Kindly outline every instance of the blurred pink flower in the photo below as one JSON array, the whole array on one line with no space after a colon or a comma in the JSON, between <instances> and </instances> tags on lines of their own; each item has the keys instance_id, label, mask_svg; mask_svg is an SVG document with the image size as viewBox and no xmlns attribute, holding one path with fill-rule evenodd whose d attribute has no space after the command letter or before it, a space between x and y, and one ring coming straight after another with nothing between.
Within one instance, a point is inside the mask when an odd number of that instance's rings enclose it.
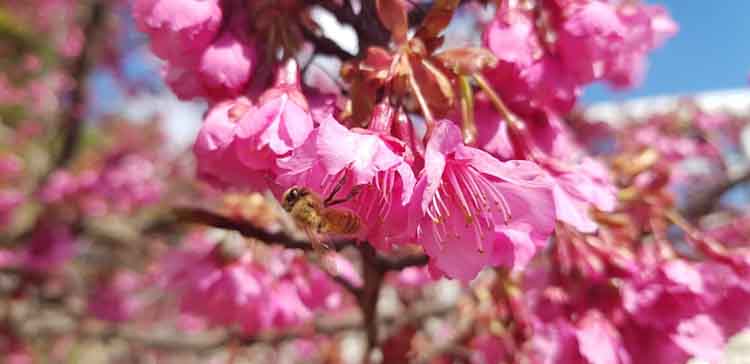
<instances>
[{"instance_id":1,"label":"blurred pink flower","mask_svg":"<svg viewBox=\"0 0 750 364\"><path fill-rule=\"evenodd\" d=\"M143 283L137 274L129 271L119 271L104 279L100 280L89 297L88 304L88 311L98 319L114 322L124 322L132 319L135 314L140 310L143 305L143 301L137 296L139 289Z\"/></svg>"},{"instance_id":2,"label":"blurred pink flower","mask_svg":"<svg viewBox=\"0 0 750 364\"><path fill-rule=\"evenodd\" d=\"M570 73L565 70L556 56L546 54L545 48L539 43L540 36L537 36L533 17L531 13L514 6L504 4L498 11L494 20L486 27L483 37L484 45L499 58L498 66L486 72L488 77L504 100L515 111L522 114L530 114L538 110L548 110L565 113L571 109L580 92Z\"/></svg>"},{"instance_id":3,"label":"blurred pink flower","mask_svg":"<svg viewBox=\"0 0 750 364\"><path fill-rule=\"evenodd\" d=\"M6 180L18 176L23 170L24 164L23 160L14 154L5 154L0 156L0 181Z\"/></svg>"},{"instance_id":4,"label":"blurred pink flower","mask_svg":"<svg viewBox=\"0 0 750 364\"><path fill-rule=\"evenodd\" d=\"M6 226L11 221L12 215L16 208L20 206L24 202L24 197L23 193L14 189L0 189L0 230Z\"/></svg>"},{"instance_id":5,"label":"blurred pink flower","mask_svg":"<svg viewBox=\"0 0 750 364\"><path fill-rule=\"evenodd\" d=\"M566 170L561 168L550 167L549 170L555 183L553 190L555 202L555 208L557 219L573 226L581 232L594 232L598 226L589 213L591 206L603 211L613 211L616 204L616 191L605 166L601 162L585 156L575 165Z\"/></svg>"},{"instance_id":6,"label":"blurred pink flower","mask_svg":"<svg viewBox=\"0 0 750 364\"><path fill-rule=\"evenodd\" d=\"M198 73L191 67L177 65L171 62L166 62L162 68L162 77L166 83L178 98L182 100L190 100L201 97L204 97L208 94Z\"/></svg>"},{"instance_id":7,"label":"blurred pink flower","mask_svg":"<svg viewBox=\"0 0 750 364\"><path fill-rule=\"evenodd\" d=\"M558 31L557 48L560 52L560 56L566 70L572 74L578 84L587 84L602 77L605 70L604 65L610 58L619 53L624 46L624 38L626 30L619 18L613 5L604 1L592 0L565 7L566 16Z\"/></svg>"},{"instance_id":8,"label":"blurred pink flower","mask_svg":"<svg viewBox=\"0 0 750 364\"><path fill-rule=\"evenodd\" d=\"M10 268L42 274L52 273L58 270L76 254L75 237L73 236L69 226L60 223L52 222L45 222L36 228L33 232L29 240L22 246L14 250L0 250L0 266Z\"/></svg>"},{"instance_id":9,"label":"blurred pink flower","mask_svg":"<svg viewBox=\"0 0 750 364\"><path fill-rule=\"evenodd\" d=\"M151 39L151 48L159 57L177 66L191 66L196 64L199 55L214 39L218 33L222 19L222 12L218 0L135 0L133 6L133 14L139 29L149 35Z\"/></svg>"},{"instance_id":10,"label":"blurred pink flower","mask_svg":"<svg viewBox=\"0 0 750 364\"><path fill-rule=\"evenodd\" d=\"M239 95L243 90L250 80L257 65L257 56L254 41L246 42L239 39L231 32L227 31L220 36L206 49L201 58L199 68L202 82L211 99L220 100Z\"/></svg>"},{"instance_id":11,"label":"blurred pink flower","mask_svg":"<svg viewBox=\"0 0 750 364\"><path fill-rule=\"evenodd\" d=\"M578 350L587 363L596 364L631 364L631 357L625 348L621 337L616 327L605 317L599 311L588 311L579 321L576 330L576 337L578 344Z\"/></svg>"},{"instance_id":12,"label":"blurred pink flower","mask_svg":"<svg viewBox=\"0 0 750 364\"><path fill-rule=\"evenodd\" d=\"M180 306L183 313L203 318L211 325L238 325L249 333L254 333L261 328L261 322L255 313L262 304L268 300L268 291L263 282L266 278L264 273L252 260L251 254L247 252L238 257L222 257L220 244L212 244L200 235L189 236L184 248L169 255L163 263L161 280L178 293L180 298Z\"/></svg>"}]
</instances>

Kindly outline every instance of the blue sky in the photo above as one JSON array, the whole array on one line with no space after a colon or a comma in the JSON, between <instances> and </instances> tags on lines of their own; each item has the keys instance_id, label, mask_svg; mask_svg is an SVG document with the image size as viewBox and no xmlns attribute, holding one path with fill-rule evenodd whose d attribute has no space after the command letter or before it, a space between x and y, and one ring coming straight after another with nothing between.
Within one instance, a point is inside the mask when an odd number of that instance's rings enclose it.
<instances>
[{"instance_id":1,"label":"blue sky","mask_svg":"<svg viewBox=\"0 0 750 364\"><path fill-rule=\"evenodd\" d=\"M671 94L687 94L709 90L747 87L750 70L750 0L722 0L716 1L694 0L651 0L648 2L662 4L667 7L680 26L680 32L662 47L651 54L649 72L643 85L629 92L611 92L603 85L596 85L586 90L583 98L586 103L609 100L622 100L635 97Z\"/></svg>"},{"instance_id":2,"label":"blue sky","mask_svg":"<svg viewBox=\"0 0 750 364\"><path fill-rule=\"evenodd\" d=\"M583 96L584 103L603 101L619 101L635 97L671 94L689 94L701 91L747 87L750 70L750 0L722 0L716 1L694 0L647 0L666 6L680 26L680 32L661 48L652 52L649 58L650 67L643 85L628 92L613 92L603 85L595 85L586 89ZM115 111L127 95L116 89L112 79L100 73L94 79L93 86L100 101L95 114ZM128 76L143 81L152 88L157 87L159 74L153 66L145 64L140 60L141 54L128 54L132 58L125 71ZM134 32L127 32L129 42L138 43L144 36Z\"/></svg>"}]
</instances>

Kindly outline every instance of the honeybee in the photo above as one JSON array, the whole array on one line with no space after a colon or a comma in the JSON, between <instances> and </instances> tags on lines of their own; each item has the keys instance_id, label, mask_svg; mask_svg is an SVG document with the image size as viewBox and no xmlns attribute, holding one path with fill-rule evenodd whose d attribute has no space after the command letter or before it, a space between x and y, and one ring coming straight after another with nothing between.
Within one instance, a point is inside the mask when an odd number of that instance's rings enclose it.
<instances>
[{"instance_id":1,"label":"honeybee","mask_svg":"<svg viewBox=\"0 0 750 364\"><path fill-rule=\"evenodd\" d=\"M341 187L337 186L329 197L324 200L314 192L302 187L293 187L286 191L282 198L282 206L291 216L297 225L305 231L316 250L326 246L321 239L321 235L355 235L361 227L361 221L357 214L347 209L330 207L336 204L346 202L352 197L356 190L345 199L333 200L334 195Z\"/></svg>"}]
</instances>

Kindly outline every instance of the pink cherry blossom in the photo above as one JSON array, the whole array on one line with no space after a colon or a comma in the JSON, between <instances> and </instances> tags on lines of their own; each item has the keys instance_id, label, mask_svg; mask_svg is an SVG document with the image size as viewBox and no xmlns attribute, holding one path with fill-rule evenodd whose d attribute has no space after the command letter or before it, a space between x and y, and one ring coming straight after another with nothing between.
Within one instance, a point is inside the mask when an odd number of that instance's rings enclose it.
<instances>
[{"instance_id":1,"label":"pink cherry blossom","mask_svg":"<svg viewBox=\"0 0 750 364\"><path fill-rule=\"evenodd\" d=\"M350 201L340 206L351 209L366 223L361 235L368 238L373 245L386 249L405 236L408 227L407 204L411 197L415 179L411 166L404 159L405 147L397 141L365 130L348 130L331 117L321 122L320 126L313 131L307 142L288 157L280 159L278 165L281 171L277 182L283 186L305 186L325 196L341 181L345 182L340 194L345 197L355 186L359 188Z\"/></svg>"},{"instance_id":2,"label":"pink cherry blossom","mask_svg":"<svg viewBox=\"0 0 750 364\"><path fill-rule=\"evenodd\" d=\"M542 55L544 51L535 34L535 28L531 14L505 4L499 10L494 19L488 26L483 36L486 47L495 53L501 63L507 65L504 67L512 67L516 72L520 72L534 64Z\"/></svg>"},{"instance_id":3,"label":"pink cherry blossom","mask_svg":"<svg viewBox=\"0 0 750 364\"><path fill-rule=\"evenodd\" d=\"M528 250L530 246L543 246L553 229L554 219L551 186L543 171L533 163L522 161L501 162L485 152L463 145L459 129L451 122L441 121L436 127L426 149L425 166L416 186L413 203L419 212L416 216L418 242L431 258L430 265L434 272L467 281L473 279L483 267L501 264L514 265L516 243Z\"/></svg>"},{"instance_id":4,"label":"pink cherry blossom","mask_svg":"<svg viewBox=\"0 0 750 364\"><path fill-rule=\"evenodd\" d=\"M711 362L721 362L724 353L722 349L726 341L721 330L715 322L707 315L701 314L680 322L675 331L670 337L675 344L693 357L702 359Z\"/></svg>"},{"instance_id":5,"label":"pink cherry blossom","mask_svg":"<svg viewBox=\"0 0 750 364\"><path fill-rule=\"evenodd\" d=\"M306 98L301 92L298 66L293 59L279 67L275 84L260 97L258 104L249 111L238 121L239 127L237 134L239 138L238 157L249 168L258 170L267 168L275 163L273 156L283 156L302 145L307 139L313 128L312 118Z\"/></svg>"},{"instance_id":6,"label":"pink cherry blossom","mask_svg":"<svg viewBox=\"0 0 750 364\"><path fill-rule=\"evenodd\" d=\"M675 260L664 263L653 272L646 272L641 279L629 281L623 290L623 306L639 324L660 329L667 329L699 313L711 301L703 277L697 268L683 261Z\"/></svg>"},{"instance_id":7,"label":"pink cherry blossom","mask_svg":"<svg viewBox=\"0 0 750 364\"><path fill-rule=\"evenodd\" d=\"M204 234L189 236L185 247L170 254L164 261L159 273L161 282L179 294L183 314L187 314L191 321L202 319L210 326L239 325L247 334L254 334L260 331L300 325L310 320L317 310L329 310L341 307L344 303L343 293L325 272L306 261L296 252L273 249L262 253L263 257L256 257L248 251L234 252L234 243L245 244L229 236L219 243L212 243ZM333 258L340 269L349 270L339 258Z\"/></svg>"},{"instance_id":8,"label":"pink cherry blossom","mask_svg":"<svg viewBox=\"0 0 750 364\"><path fill-rule=\"evenodd\" d=\"M45 186L41 189L40 196L41 199L46 202L61 202L62 200L76 192L78 188L77 182L74 176L66 170L58 170L51 174Z\"/></svg>"},{"instance_id":9,"label":"pink cherry blossom","mask_svg":"<svg viewBox=\"0 0 750 364\"><path fill-rule=\"evenodd\" d=\"M548 173L553 183L556 218L575 227L582 232L594 232L597 226L590 216L590 210L594 207L603 211L613 211L616 203L615 187L605 165L601 162L588 156L570 135L570 131L560 118L552 114L547 114L545 118L533 124L531 128L513 131L513 139L528 158L537 161Z\"/></svg>"},{"instance_id":10,"label":"pink cherry blossom","mask_svg":"<svg viewBox=\"0 0 750 364\"><path fill-rule=\"evenodd\" d=\"M6 224L10 223L12 215L15 209L23 203L24 197L22 193L13 189L0 189L0 231Z\"/></svg>"},{"instance_id":11,"label":"pink cherry blossom","mask_svg":"<svg viewBox=\"0 0 750 364\"><path fill-rule=\"evenodd\" d=\"M561 60L568 71L572 73L578 84L586 84L603 77L605 62L624 47L623 38L626 31L618 16L614 7L606 1L585 1L579 5L573 5L566 8L568 14L558 30L558 37L557 46L560 52Z\"/></svg>"},{"instance_id":12,"label":"pink cherry blossom","mask_svg":"<svg viewBox=\"0 0 750 364\"><path fill-rule=\"evenodd\" d=\"M426 284L434 282L427 268L425 267L407 267L396 274L392 279L397 287L404 289L405 288L420 288Z\"/></svg>"},{"instance_id":13,"label":"pink cherry blossom","mask_svg":"<svg viewBox=\"0 0 750 364\"><path fill-rule=\"evenodd\" d=\"M596 364L627 364L631 363L630 355L625 348L619 333L614 325L599 312L595 311L590 311L578 322L578 326L576 330L576 338L581 356L584 357L587 363Z\"/></svg>"},{"instance_id":14,"label":"pink cherry blossom","mask_svg":"<svg viewBox=\"0 0 750 364\"><path fill-rule=\"evenodd\" d=\"M666 39L670 38L677 33L678 27L662 6L637 3L626 3L618 7L617 12L621 22L625 27L625 37L622 44L624 48L622 52L609 59L605 66L605 79L616 89L628 88L639 85L642 81L647 65L647 52L662 45Z\"/></svg>"},{"instance_id":15,"label":"pink cherry blossom","mask_svg":"<svg viewBox=\"0 0 750 364\"><path fill-rule=\"evenodd\" d=\"M529 342L528 355L533 363L538 363L551 364L555 363L568 364L585 363L587 360L582 357L577 344L577 335L576 328L570 323L559 320L546 323L535 328L534 335Z\"/></svg>"},{"instance_id":16,"label":"pink cherry blossom","mask_svg":"<svg viewBox=\"0 0 750 364\"><path fill-rule=\"evenodd\" d=\"M572 107L580 91L572 76L563 66L558 58L552 55L546 54L534 31L534 20L529 12L505 4L497 13L495 20L486 27L483 39L484 43L499 59L498 66L488 71L488 77L504 100L517 112L524 114L532 113L537 110L552 110L563 113L568 112Z\"/></svg>"},{"instance_id":17,"label":"pink cherry blossom","mask_svg":"<svg viewBox=\"0 0 750 364\"><path fill-rule=\"evenodd\" d=\"M581 159L578 165L569 170L557 169L553 167L550 169L555 185L553 189L555 201L555 206L557 219L573 226L583 232L592 232L597 229L597 225L590 215L589 210L593 207L603 211L612 211L615 207L616 202L615 189L611 182L607 171L600 162L590 158Z\"/></svg>"},{"instance_id":18,"label":"pink cherry blossom","mask_svg":"<svg viewBox=\"0 0 750 364\"><path fill-rule=\"evenodd\" d=\"M257 189L268 184L261 172L248 168L240 159L240 151L238 141L239 127L238 122L253 106L247 98L239 98L235 100L226 101L215 105L212 109L208 111L193 147L193 152L197 161L197 170L200 178L220 187L231 187L251 189Z\"/></svg>"},{"instance_id":19,"label":"pink cherry blossom","mask_svg":"<svg viewBox=\"0 0 750 364\"><path fill-rule=\"evenodd\" d=\"M205 88L212 98L219 100L236 96L243 90L250 80L257 65L257 56L254 41L246 42L238 39L230 32L225 32L205 50L201 58L199 67L201 79Z\"/></svg>"},{"instance_id":20,"label":"pink cherry blossom","mask_svg":"<svg viewBox=\"0 0 750 364\"><path fill-rule=\"evenodd\" d=\"M73 236L69 226L60 223L50 222L41 225L35 229L30 238L23 246L15 250L0 251L0 263L5 267L23 270L42 274L55 272L71 259L76 254L75 237Z\"/></svg>"},{"instance_id":21,"label":"pink cherry blossom","mask_svg":"<svg viewBox=\"0 0 750 364\"><path fill-rule=\"evenodd\" d=\"M115 322L123 322L132 319L134 314L143 306L143 301L137 296L139 288L144 284L138 275L129 271L119 271L112 276L101 280L92 293L89 298L88 305L88 310L98 319Z\"/></svg>"},{"instance_id":22,"label":"pink cherry blossom","mask_svg":"<svg viewBox=\"0 0 750 364\"><path fill-rule=\"evenodd\" d=\"M8 154L6 155L0 155L0 174L1 178L0 181L12 178L17 176L23 171L24 163L19 157L13 154Z\"/></svg>"},{"instance_id":23,"label":"pink cherry blossom","mask_svg":"<svg viewBox=\"0 0 750 364\"><path fill-rule=\"evenodd\" d=\"M165 82L179 99L184 100L191 100L196 98L203 97L208 93L199 75L191 66L187 67L178 65L171 62L164 63L162 70L162 76Z\"/></svg>"},{"instance_id":24,"label":"pink cherry blossom","mask_svg":"<svg viewBox=\"0 0 750 364\"><path fill-rule=\"evenodd\" d=\"M222 13L218 0L136 0L133 5L134 15L139 29L151 36L151 47L155 54L173 64L180 66L186 66L195 64L199 55L217 36L222 19Z\"/></svg>"},{"instance_id":25,"label":"pink cherry blossom","mask_svg":"<svg viewBox=\"0 0 750 364\"><path fill-rule=\"evenodd\" d=\"M515 152L508 129L508 125L494 109L487 100L478 99L475 108L475 114L476 124L478 131L477 142L477 146L481 149L490 153L502 160L506 160L515 159Z\"/></svg>"},{"instance_id":26,"label":"pink cherry blossom","mask_svg":"<svg viewBox=\"0 0 750 364\"><path fill-rule=\"evenodd\" d=\"M184 313L204 318L212 325L238 325L251 334L261 328L261 321L253 312L257 310L268 293L267 288L263 283L265 276L262 270L252 260L252 256L249 252L237 257L222 257L221 246L210 243L198 234L190 238L186 247L182 250L174 253L164 261L163 279L171 288L179 292L181 297L180 306Z\"/></svg>"},{"instance_id":27,"label":"pink cherry blossom","mask_svg":"<svg viewBox=\"0 0 750 364\"><path fill-rule=\"evenodd\" d=\"M509 359L509 354L504 346L503 340L499 336L490 334L482 334L484 335L477 336L473 338L470 345L474 351L472 355L472 364L489 363L501 363Z\"/></svg>"}]
</instances>

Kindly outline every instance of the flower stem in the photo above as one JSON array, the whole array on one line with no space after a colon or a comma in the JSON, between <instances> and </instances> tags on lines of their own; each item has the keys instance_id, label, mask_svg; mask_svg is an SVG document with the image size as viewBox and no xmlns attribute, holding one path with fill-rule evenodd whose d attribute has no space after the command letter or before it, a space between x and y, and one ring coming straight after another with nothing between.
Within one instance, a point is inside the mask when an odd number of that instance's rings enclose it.
<instances>
[{"instance_id":1,"label":"flower stem","mask_svg":"<svg viewBox=\"0 0 750 364\"><path fill-rule=\"evenodd\" d=\"M511 128L519 130L523 127L522 123L510 110L505 104L489 83L484 76L478 73L472 75L478 85L486 94L492 104L501 115L508 123Z\"/></svg>"},{"instance_id":2,"label":"flower stem","mask_svg":"<svg viewBox=\"0 0 750 364\"><path fill-rule=\"evenodd\" d=\"M477 135L478 133L475 121L473 90L467 76L461 76L458 78L461 97L460 96L460 101L462 116L462 131L464 143L468 145L475 145L477 141Z\"/></svg>"}]
</instances>

